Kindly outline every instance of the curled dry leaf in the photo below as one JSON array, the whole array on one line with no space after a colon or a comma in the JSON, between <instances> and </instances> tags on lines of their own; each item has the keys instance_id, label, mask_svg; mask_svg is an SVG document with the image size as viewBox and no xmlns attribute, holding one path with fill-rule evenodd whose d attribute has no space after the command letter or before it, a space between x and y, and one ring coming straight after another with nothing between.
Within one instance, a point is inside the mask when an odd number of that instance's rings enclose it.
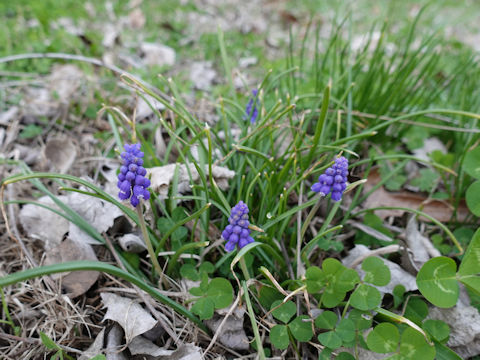
<instances>
[{"instance_id":1,"label":"curled dry leaf","mask_svg":"<svg viewBox=\"0 0 480 360\"><path fill-rule=\"evenodd\" d=\"M391 279L389 283L385 286L379 287L380 286L375 286L378 290L384 294L392 293L395 286L400 284L404 286L407 291L414 291L418 289L416 282L416 278L408 272L403 269L397 264L381 257L379 257L389 269L391 274ZM357 245L349 251L349 255L342 259L342 263L346 266L348 266L354 262L358 257L362 256L370 251L365 245ZM359 272L360 276L361 275L365 274L361 268L361 263L354 268Z\"/></svg>"},{"instance_id":2,"label":"curled dry leaf","mask_svg":"<svg viewBox=\"0 0 480 360\"><path fill-rule=\"evenodd\" d=\"M0 125L2 125L6 126L10 125L10 122L16 118L18 113L19 113L19 108L16 106L11 106L7 111L0 113Z\"/></svg>"},{"instance_id":3,"label":"curled dry leaf","mask_svg":"<svg viewBox=\"0 0 480 360\"><path fill-rule=\"evenodd\" d=\"M113 226L115 218L123 216L122 211L116 206L110 203L94 197L75 192L68 195L68 205L94 227L98 232L103 233ZM76 241L99 245L98 241L93 238L74 224L70 223L69 236Z\"/></svg>"},{"instance_id":4,"label":"curled dry leaf","mask_svg":"<svg viewBox=\"0 0 480 360\"><path fill-rule=\"evenodd\" d=\"M45 250L49 250L59 245L63 237L69 230L69 222L63 217L51 211L33 204L27 204L20 209L19 216L19 221L26 233L31 237L43 241ZM50 197L46 196L37 199L39 203L44 204L54 209L59 210ZM59 196L58 199L64 202L67 202L67 196Z\"/></svg>"},{"instance_id":5,"label":"curled dry leaf","mask_svg":"<svg viewBox=\"0 0 480 360\"><path fill-rule=\"evenodd\" d=\"M210 90L213 83L217 77L217 73L212 66L212 62L206 61L200 62L192 62L190 69L190 80L193 82L195 89L207 91Z\"/></svg>"},{"instance_id":6,"label":"curled dry leaf","mask_svg":"<svg viewBox=\"0 0 480 360\"><path fill-rule=\"evenodd\" d=\"M107 307L107 312L105 315L104 319L109 319L115 321L124 329L125 333L126 343L128 344L136 337L153 328L157 322L140 304L131 299L122 297L112 293L100 293L101 297L105 307Z\"/></svg>"},{"instance_id":7,"label":"curled dry leaf","mask_svg":"<svg viewBox=\"0 0 480 360\"><path fill-rule=\"evenodd\" d=\"M71 139L63 139L57 138L49 140L43 150L43 156L47 163L50 171L56 171L62 173L66 173L71 167L76 159L77 153L75 145L72 143Z\"/></svg>"},{"instance_id":8,"label":"curled dry leaf","mask_svg":"<svg viewBox=\"0 0 480 360\"><path fill-rule=\"evenodd\" d=\"M102 353L103 347L104 349L105 328L102 328L102 329L97 336L94 341L89 347L89 348L82 353L78 360L88 360L97 355Z\"/></svg>"},{"instance_id":9,"label":"curled dry leaf","mask_svg":"<svg viewBox=\"0 0 480 360\"><path fill-rule=\"evenodd\" d=\"M176 166L179 166L178 175L178 187L177 189L180 194L191 192L191 184L199 180L199 175L194 165L190 163L189 168L191 179L185 164L169 164L164 166L147 169L149 176L151 176L151 189L158 194L159 198L164 199L168 196L168 188L174 176ZM235 172L227 168L213 165L212 172L213 177L220 189L225 190L228 188L228 180L232 178L235 174ZM205 167L205 172L208 173L208 166Z\"/></svg>"},{"instance_id":10,"label":"curled dry leaf","mask_svg":"<svg viewBox=\"0 0 480 360\"><path fill-rule=\"evenodd\" d=\"M118 239L119 244L123 250L127 252L138 253L145 251L147 248L144 242L138 235L130 233L131 234L126 234L122 236Z\"/></svg>"},{"instance_id":11,"label":"curled dry leaf","mask_svg":"<svg viewBox=\"0 0 480 360\"><path fill-rule=\"evenodd\" d=\"M140 121L154 114L154 109L161 111L165 109L164 105L152 96L146 94L142 94L145 98L139 96L137 99L136 110L135 112L136 120Z\"/></svg>"},{"instance_id":12,"label":"curled dry leaf","mask_svg":"<svg viewBox=\"0 0 480 360\"><path fill-rule=\"evenodd\" d=\"M61 103L69 103L72 98L77 98L78 90L85 76L83 72L76 66L71 64L65 64L63 65L55 65L49 77L49 90L51 94L56 93Z\"/></svg>"},{"instance_id":13,"label":"curled dry leaf","mask_svg":"<svg viewBox=\"0 0 480 360\"><path fill-rule=\"evenodd\" d=\"M89 244L74 241L69 238L67 238L56 247L51 249L47 253L45 263L47 265L78 260L98 260L92 248ZM50 275L55 279L62 278L62 286L68 296L74 298L84 294L97 280L99 276L99 272L93 271L75 271L68 273L61 273Z\"/></svg>"},{"instance_id":14,"label":"curled dry leaf","mask_svg":"<svg viewBox=\"0 0 480 360\"><path fill-rule=\"evenodd\" d=\"M147 339L142 336L138 336L133 339L128 346L129 350L132 355L147 355L156 357L161 356L171 356L175 351L164 349L156 345L151 341Z\"/></svg>"},{"instance_id":15,"label":"curled dry leaf","mask_svg":"<svg viewBox=\"0 0 480 360\"><path fill-rule=\"evenodd\" d=\"M419 194L410 193L406 191L392 192L387 191L382 185L372 193L363 203L363 207L367 209L378 207L401 207L414 209L418 209L422 208L423 212L442 222L448 222L451 218L453 213L454 207L446 201L441 200L429 199ZM374 170L369 174L367 183L365 184L364 191L366 193L381 180L378 171ZM401 217L405 212L402 210L375 210L375 214L381 218L385 218L390 216ZM467 208L465 202L460 202L457 212L457 217L458 221L465 221L469 213ZM420 217L421 220L429 221L430 220Z\"/></svg>"},{"instance_id":16,"label":"curled dry leaf","mask_svg":"<svg viewBox=\"0 0 480 360\"><path fill-rule=\"evenodd\" d=\"M140 51L142 55L145 64L149 66L171 66L175 64L176 57L175 50L170 47L160 44L143 42L140 46Z\"/></svg>"},{"instance_id":17,"label":"curled dry leaf","mask_svg":"<svg viewBox=\"0 0 480 360\"><path fill-rule=\"evenodd\" d=\"M237 307L233 313L229 316L221 329L218 337L218 341L225 346L234 350L249 350L249 341L246 335L243 324L244 320L245 309L242 307ZM205 321L206 325L215 333L228 312L229 308L225 308L216 311L213 318Z\"/></svg>"},{"instance_id":18,"label":"curled dry leaf","mask_svg":"<svg viewBox=\"0 0 480 360\"><path fill-rule=\"evenodd\" d=\"M407 224L406 231L406 241L408 246L411 251L413 264L416 269L420 269L422 265L432 257L442 256L441 254L433 245L430 240L422 235L418 229L418 225L415 216L411 216Z\"/></svg>"},{"instance_id":19,"label":"curled dry leaf","mask_svg":"<svg viewBox=\"0 0 480 360\"><path fill-rule=\"evenodd\" d=\"M123 340L123 333L122 329L118 324L114 324L107 336L107 347L106 356L107 360L127 360L127 359L123 352L124 347Z\"/></svg>"}]
</instances>

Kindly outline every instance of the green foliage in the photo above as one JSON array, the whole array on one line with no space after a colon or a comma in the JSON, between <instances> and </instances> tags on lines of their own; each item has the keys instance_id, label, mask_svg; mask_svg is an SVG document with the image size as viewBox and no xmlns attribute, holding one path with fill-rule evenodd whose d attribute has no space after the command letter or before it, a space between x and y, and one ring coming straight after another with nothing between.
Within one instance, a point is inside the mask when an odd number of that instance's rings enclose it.
<instances>
[{"instance_id":1,"label":"green foliage","mask_svg":"<svg viewBox=\"0 0 480 360\"><path fill-rule=\"evenodd\" d=\"M465 158L463 164L463 170L468 174L475 179L480 180L480 147L476 147L475 149L466 153Z\"/></svg>"},{"instance_id":2,"label":"green foliage","mask_svg":"<svg viewBox=\"0 0 480 360\"><path fill-rule=\"evenodd\" d=\"M288 347L289 341L289 332L296 340L304 342L309 341L313 337L312 323L310 319L307 315L302 315L295 317L290 323L290 321L296 312L296 305L291 301L284 302L279 300L272 303L271 310L273 317L287 325L275 325L270 332L270 339L273 345L279 349L284 349Z\"/></svg>"},{"instance_id":3,"label":"green foliage","mask_svg":"<svg viewBox=\"0 0 480 360\"><path fill-rule=\"evenodd\" d=\"M450 333L450 327L444 322L440 320L429 319L429 320L424 321L423 325L423 329L429 333L433 338L439 342L444 343L448 341Z\"/></svg>"},{"instance_id":4,"label":"green foliage","mask_svg":"<svg viewBox=\"0 0 480 360\"><path fill-rule=\"evenodd\" d=\"M198 287L190 289L190 293L195 296L199 296L201 298L196 299L195 303L191 309L193 313L197 315L203 320L213 318L214 310L224 308L230 305L233 300L233 288L229 281L223 278L213 278L207 285L205 281Z\"/></svg>"},{"instance_id":5,"label":"green foliage","mask_svg":"<svg viewBox=\"0 0 480 360\"><path fill-rule=\"evenodd\" d=\"M289 344L289 340L288 329L286 325L275 325L270 331L270 340L275 347L281 350L283 350L287 348Z\"/></svg>"},{"instance_id":6,"label":"green foliage","mask_svg":"<svg viewBox=\"0 0 480 360\"><path fill-rule=\"evenodd\" d=\"M365 275L363 281L377 286L383 286L387 285L390 281L391 276L389 268L385 265L381 259L376 257L369 257L364 260L362 264L362 268L365 272Z\"/></svg>"},{"instance_id":7,"label":"green foliage","mask_svg":"<svg viewBox=\"0 0 480 360\"><path fill-rule=\"evenodd\" d=\"M474 235L467 249L457 272L457 267L454 260L446 257L439 257L431 259L424 264L417 275L417 284L422 295L433 304L439 307L451 307L455 305L458 299L459 293L459 286L457 281L461 282L470 290L476 293L480 293L480 272L478 265L480 258L480 228Z\"/></svg>"},{"instance_id":8,"label":"green foliage","mask_svg":"<svg viewBox=\"0 0 480 360\"><path fill-rule=\"evenodd\" d=\"M432 190L432 189L439 178L439 176L436 172L431 169L425 168L427 169L420 169L419 173L420 173L418 177L415 178L409 183L413 186L418 187L420 191L428 191Z\"/></svg>"},{"instance_id":9,"label":"green foliage","mask_svg":"<svg viewBox=\"0 0 480 360\"><path fill-rule=\"evenodd\" d=\"M417 275L417 286L424 297L436 306L444 308L451 307L456 304L459 294L459 287L456 278L456 265L454 260L446 257L439 257L431 259L424 264Z\"/></svg>"},{"instance_id":10,"label":"green foliage","mask_svg":"<svg viewBox=\"0 0 480 360\"><path fill-rule=\"evenodd\" d=\"M374 328L367 336L367 344L369 349L375 352L380 353L385 353L396 352L400 338L400 334L397 327L390 323L381 323Z\"/></svg>"},{"instance_id":11,"label":"green foliage","mask_svg":"<svg viewBox=\"0 0 480 360\"><path fill-rule=\"evenodd\" d=\"M350 298L351 304L354 307L360 310L371 310L377 307L380 303L382 298L379 290L372 286L365 284L360 284L353 293Z\"/></svg>"},{"instance_id":12,"label":"green foliage","mask_svg":"<svg viewBox=\"0 0 480 360\"><path fill-rule=\"evenodd\" d=\"M480 181L475 181L475 182L471 184L468 188L466 192L466 202L469 209L473 214L479 217L480 217Z\"/></svg>"},{"instance_id":13,"label":"green foliage","mask_svg":"<svg viewBox=\"0 0 480 360\"><path fill-rule=\"evenodd\" d=\"M322 302L325 307L331 308L336 306L344 299L347 292L353 289L356 283L358 283L359 279L357 272L344 266L336 259L329 258L324 260L321 269L317 267L310 267L306 272L306 278L307 290L311 293L316 293L322 291Z\"/></svg>"}]
</instances>

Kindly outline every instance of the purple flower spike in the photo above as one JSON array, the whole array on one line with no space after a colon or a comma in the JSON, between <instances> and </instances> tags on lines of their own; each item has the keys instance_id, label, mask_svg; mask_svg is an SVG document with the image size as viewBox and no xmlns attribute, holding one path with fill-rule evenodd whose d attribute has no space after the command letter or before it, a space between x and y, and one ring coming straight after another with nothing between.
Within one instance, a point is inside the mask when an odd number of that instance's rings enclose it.
<instances>
[{"instance_id":1,"label":"purple flower spike","mask_svg":"<svg viewBox=\"0 0 480 360\"><path fill-rule=\"evenodd\" d=\"M255 124L258 115L257 102L255 99L257 97L258 91L257 89L253 89L252 92L252 96L249 100L246 106L246 113L244 117L242 118L245 120L250 119L251 124Z\"/></svg>"},{"instance_id":2,"label":"purple flower spike","mask_svg":"<svg viewBox=\"0 0 480 360\"><path fill-rule=\"evenodd\" d=\"M225 250L229 252L234 250L237 245L239 250L248 244L254 241L250 234L249 224L248 217L249 210L247 205L241 200L237 205L232 208L230 217L229 218L229 223L226 227L222 233L222 238L227 242L225 245Z\"/></svg>"},{"instance_id":3,"label":"purple flower spike","mask_svg":"<svg viewBox=\"0 0 480 360\"><path fill-rule=\"evenodd\" d=\"M325 196L331 193L331 197L333 201L340 201L342 197L343 193L346 188L346 185L348 173L348 160L343 156L336 159L332 167L327 168L323 174L319 176L318 181L312 185L311 190Z\"/></svg>"},{"instance_id":4,"label":"purple flower spike","mask_svg":"<svg viewBox=\"0 0 480 360\"><path fill-rule=\"evenodd\" d=\"M124 144L125 151L120 154L123 161L118 178L118 187L120 191L118 195L121 200L126 200L130 199L130 203L135 207L139 204L141 198L147 200L151 197L148 188L150 185L150 180L145 177L146 173L146 169L142 167L144 153L140 149L140 144Z\"/></svg>"}]
</instances>

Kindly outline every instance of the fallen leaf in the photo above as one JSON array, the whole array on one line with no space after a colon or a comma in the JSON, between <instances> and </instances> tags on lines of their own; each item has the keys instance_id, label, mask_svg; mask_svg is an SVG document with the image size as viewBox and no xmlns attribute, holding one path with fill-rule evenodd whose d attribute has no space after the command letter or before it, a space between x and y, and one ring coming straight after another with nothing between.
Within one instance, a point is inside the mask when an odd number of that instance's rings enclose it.
<instances>
[{"instance_id":1,"label":"fallen leaf","mask_svg":"<svg viewBox=\"0 0 480 360\"><path fill-rule=\"evenodd\" d=\"M69 103L72 99L77 97L79 87L82 83L82 81L85 77L84 73L77 66L70 64L65 64L63 65L55 65L48 79L49 89L50 94L54 93L58 96L58 100L63 103Z\"/></svg>"},{"instance_id":2,"label":"fallen leaf","mask_svg":"<svg viewBox=\"0 0 480 360\"><path fill-rule=\"evenodd\" d=\"M160 347L156 345L151 341L147 339L142 336L138 336L133 339L128 346L129 350L132 355L147 355L156 357L161 356L170 356L175 352L172 350L167 350Z\"/></svg>"},{"instance_id":3,"label":"fallen leaf","mask_svg":"<svg viewBox=\"0 0 480 360\"><path fill-rule=\"evenodd\" d=\"M137 336L141 335L155 326L157 322L140 304L131 299L122 297L112 293L100 293L104 306L108 308L103 320L108 319L115 321L124 329L125 333L126 343L128 344Z\"/></svg>"},{"instance_id":4,"label":"fallen leaf","mask_svg":"<svg viewBox=\"0 0 480 360\"><path fill-rule=\"evenodd\" d=\"M245 309L242 307L237 307L233 313L228 317L221 329L218 337L218 341L225 346L234 350L249 350L249 340L246 335L243 324L244 320ZM213 318L205 321L206 325L215 333L228 312L229 308L225 308L216 311Z\"/></svg>"},{"instance_id":5,"label":"fallen leaf","mask_svg":"<svg viewBox=\"0 0 480 360\"><path fill-rule=\"evenodd\" d=\"M48 265L78 260L98 260L92 248L89 244L76 242L68 238L67 238L56 247L49 250L46 254L45 264ZM97 280L99 276L99 272L93 271L73 271L75 272L61 273L50 275L54 279L58 279L62 278L62 286L68 296L74 298L84 294Z\"/></svg>"},{"instance_id":6,"label":"fallen leaf","mask_svg":"<svg viewBox=\"0 0 480 360\"><path fill-rule=\"evenodd\" d=\"M93 357L99 354L101 354L104 347L105 333L105 328L102 328L102 329L97 336L94 341L89 347L89 348L82 353L78 360L89 360Z\"/></svg>"},{"instance_id":7,"label":"fallen leaf","mask_svg":"<svg viewBox=\"0 0 480 360\"><path fill-rule=\"evenodd\" d=\"M199 62L193 62L190 67L190 80L193 82L195 89L206 91L210 90L214 82L217 77L217 72L213 68L212 62L208 61L203 61Z\"/></svg>"},{"instance_id":8,"label":"fallen leaf","mask_svg":"<svg viewBox=\"0 0 480 360\"><path fill-rule=\"evenodd\" d=\"M126 234L118 238L118 241L120 246L123 250L127 252L138 253L145 251L147 248L144 242L138 235L129 233L131 234Z\"/></svg>"},{"instance_id":9,"label":"fallen leaf","mask_svg":"<svg viewBox=\"0 0 480 360\"><path fill-rule=\"evenodd\" d=\"M417 222L415 216L411 216L407 224L406 231L406 242L412 254L411 258L414 263L413 265L417 270L421 268L422 265L432 257L437 257L442 255L432 244L429 239L423 236L419 231Z\"/></svg>"},{"instance_id":10,"label":"fallen leaf","mask_svg":"<svg viewBox=\"0 0 480 360\"><path fill-rule=\"evenodd\" d=\"M43 150L43 156L46 161L50 171L56 171L62 173L66 173L70 169L74 162L76 158L77 153L75 145L72 143L71 139L64 139L56 138L48 141L45 146Z\"/></svg>"},{"instance_id":11,"label":"fallen leaf","mask_svg":"<svg viewBox=\"0 0 480 360\"><path fill-rule=\"evenodd\" d=\"M169 356L161 356L156 360L204 360L203 354L201 348L196 346L192 343L187 343L182 345L175 351Z\"/></svg>"},{"instance_id":12,"label":"fallen leaf","mask_svg":"<svg viewBox=\"0 0 480 360\"><path fill-rule=\"evenodd\" d=\"M424 143L422 147L413 150L414 157L415 156L426 161L430 161L430 157L429 154L436 150L440 151L444 154L448 153L447 152L447 149L443 143L442 141L435 137L431 137L424 140Z\"/></svg>"},{"instance_id":13,"label":"fallen leaf","mask_svg":"<svg viewBox=\"0 0 480 360\"><path fill-rule=\"evenodd\" d=\"M165 199L168 195L168 188L173 178L176 166L179 166L178 186L177 189L180 194L191 192L191 185L200 179L199 175L194 165L193 164L189 164L190 177L185 164L169 164L164 166L147 169L149 176L151 176L151 187L153 191L157 193L160 199ZM212 175L220 189L225 190L228 188L228 180L232 178L235 174L235 172L227 168L218 166L212 166ZM208 173L208 165L205 168L206 173Z\"/></svg>"},{"instance_id":14,"label":"fallen leaf","mask_svg":"<svg viewBox=\"0 0 480 360\"><path fill-rule=\"evenodd\" d=\"M19 112L19 108L16 106L11 106L7 111L0 113L0 125L8 126L12 120L16 118L16 117Z\"/></svg>"},{"instance_id":15,"label":"fallen leaf","mask_svg":"<svg viewBox=\"0 0 480 360\"><path fill-rule=\"evenodd\" d=\"M118 324L114 324L107 336L107 340L106 357L107 360L127 360L126 356L124 355L123 351L125 347L123 344L123 333L122 329Z\"/></svg>"},{"instance_id":16,"label":"fallen leaf","mask_svg":"<svg viewBox=\"0 0 480 360\"><path fill-rule=\"evenodd\" d=\"M140 121L154 114L154 110L152 108L160 111L165 109L164 105L152 96L146 94L142 94L145 98L139 96L137 100L136 110L135 115L136 113L136 120Z\"/></svg>"},{"instance_id":17,"label":"fallen leaf","mask_svg":"<svg viewBox=\"0 0 480 360\"><path fill-rule=\"evenodd\" d=\"M47 251L59 245L64 236L69 230L69 222L63 217L51 211L39 206L32 204L27 204L22 207L19 213L19 221L28 236L43 241L45 250ZM58 211L59 209L50 197L46 196L37 199L39 203L44 204ZM58 196L58 199L64 202L67 202L67 196Z\"/></svg>"},{"instance_id":18,"label":"fallen leaf","mask_svg":"<svg viewBox=\"0 0 480 360\"><path fill-rule=\"evenodd\" d=\"M145 16L140 8L136 8L130 12L128 16L129 26L134 29L139 29L143 28L146 22L146 20Z\"/></svg>"},{"instance_id":19,"label":"fallen leaf","mask_svg":"<svg viewBox=\"0 0 480 360\"><path fill-rule=\"evenodd\" d=\"M68 195L68 205L94 227L98 232L103 233L113 226L114 220L118 217L123 216L123 212L116 206L108 202L95 197L74 192ZM98 241L93 238L78 227L78 226L70 222L69 231L69 236L75 241L98 245Z\"/></svg>"},{"instance_id":20,"label":"fallen leaf","mask_svg":"<svg viewBox=\"0 0 480 360\"><path fill-rule=\"evenodd\" d=\"M441 200L429 199L421 195L411 193L406 191L392 192L386 191L382 185L369 196L362 205L366 209L380 207L401 207L415 209L422 209L420 210L441 222L447 222L451 220L454 207L446 201ZM364 193L369 192L381 179L377 170L373 170L369 175L366 183L364 187ZM406 212L402 210L375 210L376 215L383 219L390 216L401 217ZM465 221L469 213L464 201L461 201L458 207L457 215L458 221ZM420 217L424 222L430 220Z\"/></svg>"},{"instance_id":21,"label":"fallen leaf","mask_svg":"<svg viewBox=\"0 0 480 360\"><path fill-rule=\"evenodd\" d=\"M176 57L175 50L165 45L145 42L140 45L140 52L145 64L149 66L171 66L175 64Z\"/></svg>"}]
</instances>

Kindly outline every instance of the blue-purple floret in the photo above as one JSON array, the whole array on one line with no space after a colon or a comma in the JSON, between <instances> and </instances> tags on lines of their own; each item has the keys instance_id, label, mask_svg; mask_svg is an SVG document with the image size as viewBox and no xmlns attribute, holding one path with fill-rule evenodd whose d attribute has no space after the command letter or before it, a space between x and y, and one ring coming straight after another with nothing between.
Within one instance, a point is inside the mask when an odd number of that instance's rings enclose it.
<instances>
[{"instance_id":1,"label":"blue-purple floret","mask_svg":"<svg viewBox=\"0 0 480 360\"><path fill-rule=\"evenodd\" d=\"M256 103L254 107L255 98L257 97L258 91L257 89L253 89L252 92L252 96L248 102L246 106L246 115L244 116L244 120L249 119L250 119L251 124L255 124L258 114L258 110L256 105Z\"/></svg>"},{"instance_id":2,"label":"blue-purple floret","mask_svg":"<svg viewBox=\"0 0 480 360\"><path fill-rule=\"evenodd\" d=\"M343 156L336 159L334 164L331 167L327 168L323 174L319 176L318 181L312 185L311 190L315 192L319 193L323 196L327 196L330 192L332 200L336 201L340 201L342 197L343 193L346 188L346 185L348 173L348 160Z\"/></svg>"},{"instance_id":3,"label":"blue-purple floret","mask_svg":"<svg viewBox=\"0 0 480 360\"><path fill-rule=\"evenodd\" d=\"M254 240L250 235L248 216L249 210L247 205L241 200L237 205L232 208L231 214L229 218L229 224L222 233L222 238L227 242L225 245L225 249L229 252L234 250L237 244L239 250L248 244L254 241Z\"/></svg>"},{"instance_id":4,"label":"blue-purple floret","mask_svg":"<svg viewBox=\"0 0 480 360\"><path fill-rule=\"evenodd\" d=\"M120 190L118 195L121 200L126 200L130 199L130 203L135 207L139 204L141 198L147 200L150 198L150 194L147 188L150 186L150 180L144 176L147 174L146 169L142 166L144 154L140 149L140 144L124 144L125 151L120 154L123 161L118 177L118 181L117 185Z\"/></svg>"}]
</instances>

